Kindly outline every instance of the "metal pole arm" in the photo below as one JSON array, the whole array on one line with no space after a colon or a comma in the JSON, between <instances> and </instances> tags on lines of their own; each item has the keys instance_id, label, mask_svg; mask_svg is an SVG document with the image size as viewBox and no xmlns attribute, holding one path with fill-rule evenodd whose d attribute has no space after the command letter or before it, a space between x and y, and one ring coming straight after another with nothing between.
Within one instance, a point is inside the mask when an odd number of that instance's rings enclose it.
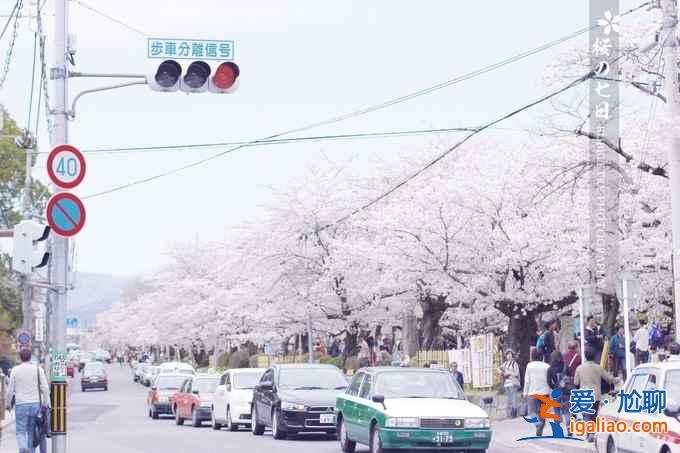
<instances>
[{"instance_id":1,"label":"metal pole arm","mask_svg":"<svg viewBox=\"0 0 680 453\"><path fill-rule=\"evenodd\" d=\"M69 77L97 78L141 78L146 79L146 75L142 74L118 73L89 73L85 72L69 71Z\"/></svg>"},{"instance_id":2,"label":"metal pole arm","mask_svg":"<svg viewBox=\"0 0 680 453\"><path fill-rule=\"evenodd\" d=\"M123 83L101 87L92 89L84 90L74 97L71 108L68 114L71 119L74 119L76 115L76 110L75 110L77 101L84 95L99 92L111 90L130 86L139 85L146 85L147 81L146 78L143 80Z\"/></svg>"}]
</instances>

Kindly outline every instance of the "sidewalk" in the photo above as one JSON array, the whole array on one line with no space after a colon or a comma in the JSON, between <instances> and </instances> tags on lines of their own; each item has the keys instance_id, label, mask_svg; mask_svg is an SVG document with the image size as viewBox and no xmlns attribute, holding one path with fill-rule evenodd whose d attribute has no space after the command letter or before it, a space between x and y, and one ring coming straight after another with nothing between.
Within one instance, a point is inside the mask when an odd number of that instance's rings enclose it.
<instances>
[{"instance_id":1,"label":"sidewalk","mask_svg":"<svg viewBox=\"0 0 680 453\"><path fill-rule=\"evenodd\" d=\"M508 449L517 449L517 451L558 451L561 453L587 453L596 451L593 443L581 442L568 440L546 439L542 439L522 441L517 441L518 438L534 435L535 431L534 425L527 423L523 418L519 417L514 419L508 419L500 421L492 421L492 446L502 446ZM549 433L549 429L547 426L545 433Z\"/></svg>"}]
</instances>

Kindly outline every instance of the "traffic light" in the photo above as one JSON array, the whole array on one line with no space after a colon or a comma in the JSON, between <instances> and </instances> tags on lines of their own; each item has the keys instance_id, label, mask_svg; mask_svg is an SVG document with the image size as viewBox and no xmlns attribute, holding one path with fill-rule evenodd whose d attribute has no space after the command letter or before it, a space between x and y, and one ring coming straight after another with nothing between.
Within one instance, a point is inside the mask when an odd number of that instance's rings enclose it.
<instances>
[{"instance_id":1,"label":"traffic light","mask_svg":"<svg viewBox=\"0 0 680 453\"><path fill-rule=\"evenodd\" d=\"M49 254L38 247L38 243L44 241L48 238L50 231L50 227L31 220L23 220L14 227L13 234L13 246L12 269L21 274L28 275L36 268L44 267L49 262Z\"/></svg>"},{"instance_id":2,"label":"traffic light","mask_svg":"<svg viewBox=\"0 0 680 453\"><path fill-rule=\"evenodd\" d=\"M154 75L147 77L147 83L154 91L171 92L181 90L188 93L198 93L208 91L215 93L232 93L237 89L240 72L238 65L232 62L221 62L214 70L208 62L199 60L191 62L184 72L181 64L174 60L165 60L158 67Z\"/></svg>"}]
</instances>

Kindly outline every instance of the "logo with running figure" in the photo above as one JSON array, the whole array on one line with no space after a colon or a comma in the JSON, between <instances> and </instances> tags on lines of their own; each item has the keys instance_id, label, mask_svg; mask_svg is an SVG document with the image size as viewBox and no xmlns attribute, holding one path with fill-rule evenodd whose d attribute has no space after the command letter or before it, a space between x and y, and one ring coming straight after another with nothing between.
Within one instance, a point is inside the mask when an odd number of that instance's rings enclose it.
<instances>
[{"instance_id":1,"label":"logo with running figure","mask_svg":"<svg viewBox=\"0 0 680 453\"><path fill-rule=\"evenodd\" d=\"M561 419L558 414L549 412L552 409L558 410L563 407L563 404L558 402L563 393L560 389L554 389L550 396L533 394L528 397L538 400L542 403L539 410L538 416L532 417L523 417L526 422L536 425L544 425L548 421L553 435L547 436L542 436L542 429L539 431L541 435L520 438L516 441L534 440L537 439L563 439L567 440L584 441L581 439L565 435L564 430L560 423Z\"/></svg>"}]
</instances>

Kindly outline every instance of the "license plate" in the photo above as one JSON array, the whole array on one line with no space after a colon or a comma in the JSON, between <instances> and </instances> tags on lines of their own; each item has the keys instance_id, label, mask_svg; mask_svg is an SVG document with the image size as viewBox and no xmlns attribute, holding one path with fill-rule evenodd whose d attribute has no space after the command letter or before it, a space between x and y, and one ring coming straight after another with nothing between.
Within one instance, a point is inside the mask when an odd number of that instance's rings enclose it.
<instances>
[{"instance_id":1,"label":"license plate","mask_svg":"<svg viewBox=\"0 0 680 453\"><path fill-rule=\"evenodd\" d=\"M433 438L433 443L439 444L452 443L454 440L453 436L448 432L435 432Z\"/></svg>"},{"instance_id":2,"label":"license plate","mask_svg":"<svg viewBox=\"0 0 680 453\"><path fill-rule=\"evenodd\" d=\"M335 418L334 414L321 414L320 417L320 423L323 424L333 424L335 420Z\"/></svg>"},{"instance_id":3,"label":"license plate","mask_svg":"<svg viewBox=\"0 0 680 453\"><path fill-rule=\"evenodd\" d=\"M98 378L94 377L90 378L90 381L93 382L98 382L99 380Z\"/></svg>"}]
</instances>

